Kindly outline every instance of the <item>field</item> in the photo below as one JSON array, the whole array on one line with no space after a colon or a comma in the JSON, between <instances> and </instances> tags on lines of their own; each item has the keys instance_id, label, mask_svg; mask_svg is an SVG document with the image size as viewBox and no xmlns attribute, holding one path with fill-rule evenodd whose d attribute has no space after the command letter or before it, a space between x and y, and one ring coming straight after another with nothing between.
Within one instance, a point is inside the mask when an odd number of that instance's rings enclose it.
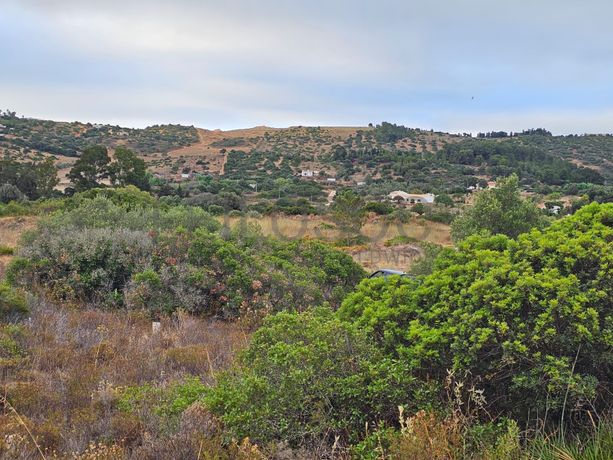
<instances>
[{"instance_id":1,"label":"field","mask_svg":"<svg viewBox=\"0 0 613 460\"><path fill-rule=\"evenodd\" d=\"M382 218L370 218L362 229L362 234L370 240L364 245L340 248L352 255L355 261L369 271L379 268L387 268L405 271L410 267L412 263L424 254L417 242L425 241L445 246L452 246L449 226L413 217L409 223L387 222ZM232 217L224 217L220 218L224 225L232 227L246 223L255 224L259 227L264 235L282 239L312 238L333 242L339 239L339 232L330 220L320 216L288 216L274 215L260 218ZM385 242L397 237L404 237L413 243L397 245L390 247L385 246Z\"/></svg>"}]
</instances>

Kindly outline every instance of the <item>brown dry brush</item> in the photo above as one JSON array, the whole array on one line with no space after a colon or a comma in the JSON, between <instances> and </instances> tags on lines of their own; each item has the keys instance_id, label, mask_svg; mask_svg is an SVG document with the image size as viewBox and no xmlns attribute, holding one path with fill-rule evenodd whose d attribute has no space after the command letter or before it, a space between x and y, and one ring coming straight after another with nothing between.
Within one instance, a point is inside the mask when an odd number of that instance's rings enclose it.
<instances>
[{"instance_id":1,"label":"brown dry brush","mask_svg":"<svg viewBox=\"0 0 613 460\"><path fill-rule=\"evenodd\" d=\"M0 365L1 402L0 425L0 458L99 458L170 458L152 454L180 445L185 452L179 458L191 458L205 447L212 452L212 444L221 442L192 428L162 438L153 425L156 421L119 411L115 403L122 388L146 383L163 386L196 374L205 384L213 383L216 373L230 365L237 350L247 345L248 336L240 324L201 319L180 313L162 320L160 333L152 333L152 324L145 313L60 308L44 300L30 299L30 317L21 326L12 328L10 348L2 335ZM193 419L194 411L186 411Z\"/></svg>"}]
</instances>

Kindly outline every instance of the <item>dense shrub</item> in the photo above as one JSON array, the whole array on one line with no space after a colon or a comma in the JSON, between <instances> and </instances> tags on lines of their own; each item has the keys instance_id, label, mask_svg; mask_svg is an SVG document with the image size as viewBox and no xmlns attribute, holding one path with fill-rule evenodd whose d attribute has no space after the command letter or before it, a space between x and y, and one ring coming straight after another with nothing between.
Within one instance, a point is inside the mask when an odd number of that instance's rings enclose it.
<instances>
[{"instance_id":1,"label":"dense shrub","mask_svg":"<svg viewBox=\"0 0 613 460\"><path fill-rule=\"evenodd\" d=\"M7 184L0 185L0 203L6 204L12 201L21 201L27 198L25 196L16 186L7 183Z\"/></svg>"},{"instance_id":2,"label":"dense shrub","mask_svg":"<svg viewBox=\"0 0 613 460\"><path fill-rule=\"evenodd\" d=\"M453 221L452 234L454 240L459 241L471 235L486 232L493 234L502 234L514 238L534 227L544 227L546 221L539 209L532 203L522 198L520 194L519 185L517 176L512 176L499 182L496 188L479 193L473 206L468 209Z\"/></svg>"},{"instance_id":3,"label":"dense shrub","mask_svg":"<svg viewBox=\"0 0 613 460\"><path fill-rule=\"evenodd\" d=\"M390 214L394 211L394 207L390 203L386 202L376 202L372 201L368 202L364 205L364 210L367 212L371 212L375 213L379 215L385 215Z\"/></svg>"},{"instance_id":4,"label":"dense shrub","mask_svg":"<svg viewBox=\"0 0 613 460\"><path fill-rule=\"evenodd\" d=\"M147 231L152 230L170 230L180 227L190 230L203 227L209 231L217 231L221 226L211 215L199 208L192 207L174 206L166 208L134 205L131 199L121 204L115 204L117 197L107 197L102 194L96 194L95 198L78 200L78 205L74 208L58 212L44 222L44 227L60 229L68 227L83 228L99 228L108 227ZM147 192L139 192L140 195ZM118 199L123 201L124 197Z\"/></svg>"},{"instance_id":5,"label":"dense shrub","mask_svg":"<svg viewBox=\"0 0 613 460\"><path fill-rule=\"evenodd\" d=\"M149 200L149 194L128 188L117 191L93 190L78 195L70 206L42 221L37 230L24 238L21 258L14 261L7 276L24 285L32 283L47 289L58 299L145 309L155 316L181 309L191 313L211 316L232 317L259 312L304 309L327 301L337 308L343 297L364 277L364 272L349 256L322 243L312 241L282 242L262 236L257 228L239 223L233 231L226 228L219 232L220 224L202 209L179 206L140 206Z\"/></svg>"},{"instance_id":6,"label":"dense shrub","mask_svg":"<svg viewBox=\"0 0 613 460\"><path fill-rule=\"evenodd\" d=\"M13 272L17 271L23 284L35 284L46 288L57 299L98 303L121 301L121 291L138 267L146 266L151 255L153 245L151 237L144 232L125 229L97 228L86 228L78 229L64 228L60 230L44 230L37 235L35 239L20 250L21 261L14 262L11 268ZM12 273L13 278L18 276Z\"/></svg>"},{"instance_id":7,"label":"dense shrub","mask_svg":"<svg viewBox=\"0 0 613 460\"><path fill-rule=\"evenodd\" d=\"M564 410L578 416L585 410L604 411L613 407L611 392L613 362L610 351L613 341L613 287L609 268L613 262L613 205L593 204L541 231L533 230L514 241L502 235L491 237L471 237L455 251L445 250L436 261L434 272L420 283L409 280L390 282L375 280L364 281L354 294L349 295L339 311L340 317L364 327L390 353L409 362L415 376L424 379L443 379L449 369L465 377L468 384L483 389L490 412L510 414L521 421L544 416L559 420Z\"/></svg>"},{"instance_id":8,"label":"dense shrub","mask_svg":"<svg viewBox=\"0 0 613 460\"><path fill-rule=\"evenodd\" d=\"M255 334L249 348L241 355L238 366L220 377L217 384L205 397L205 404L218 415L231 434L239 439L247 436L259 443L285 440L294 446L327 439L333 443L334 436L345 438L360 431L373 415L388 416L397 411L397 406L410 398L415 388L406 363L384 357L379 350L367 336L354 327L335 318L329 308L301 313L280 313L267 319L264 324Z\"/></svg>"}]
</instances>

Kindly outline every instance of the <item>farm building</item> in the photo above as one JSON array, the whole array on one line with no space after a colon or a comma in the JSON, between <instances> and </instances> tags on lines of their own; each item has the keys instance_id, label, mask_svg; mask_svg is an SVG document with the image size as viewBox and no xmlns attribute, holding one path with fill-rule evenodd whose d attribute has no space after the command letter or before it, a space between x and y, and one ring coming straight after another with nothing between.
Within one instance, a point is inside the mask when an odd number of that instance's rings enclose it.
<instances>
[{"instance_id":1,"label":"farm building","mask_svg":"<svg viewBox=\"0 0 613 460\"><path fill-rule=\"evenodd\" d=\"M388 194L388 198L392 201L400 203L407 203L411 204L422 203L434 203L435 195L430 193L426 194L411 194L400 190L398 191L394 191Z\"/></svg>"}]
</instances>

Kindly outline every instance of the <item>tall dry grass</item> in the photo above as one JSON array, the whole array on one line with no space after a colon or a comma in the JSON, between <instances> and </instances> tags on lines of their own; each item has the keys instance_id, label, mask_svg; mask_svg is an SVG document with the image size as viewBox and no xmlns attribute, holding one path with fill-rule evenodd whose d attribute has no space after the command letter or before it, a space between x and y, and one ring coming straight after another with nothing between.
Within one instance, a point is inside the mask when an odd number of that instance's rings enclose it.
<instances>
[{"instance_id":1,"label":"tall dry grass","mask_svg":"<svg viewBox=\"0 0 613 460\"><path fill-rule=\"evenodd\" d=\"M137 418L118 412L115 403L121 388L147 383L164 386L190 375L197 375L206 383L213 382L218 371L229 366L237 350L245 346L249 337L239 324L204 320L181 314L163 319L159 333L152 333L152 324L144 314L120 311L82 310L60 308L41 300L30 299L31 316L23 327L11 329L13 357L0 359L0 380L5 401L0 418L0 458L41 458L41 451L49 458L83 454L85 458L116 458L93 456L92 450L117 449L127 456L137 446L154 445L158 440L152 439Z\"/></svg>"}]
</instances>

